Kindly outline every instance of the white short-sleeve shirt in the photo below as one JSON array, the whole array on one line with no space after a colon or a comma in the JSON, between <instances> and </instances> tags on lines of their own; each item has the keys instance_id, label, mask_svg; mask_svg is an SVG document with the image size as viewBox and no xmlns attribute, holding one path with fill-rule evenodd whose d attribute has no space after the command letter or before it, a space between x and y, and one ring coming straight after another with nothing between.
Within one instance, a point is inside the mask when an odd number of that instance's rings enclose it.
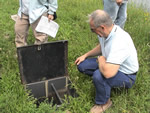
<instances>
[{"instance_id":1,"label":"white short-sleeve shirt","mask_svg":"<svg viewBox=\"0 0 150 113\"><path fill-rule=\"evenodd\" d=\"M120 66L119 71L120 71L126 74L131 74L137 72L139 68L138 60L137 56L137 52L133 42L129 34L119 27L120 26L115 25L114 26L111 32L107 38L103 38L99 36L98 37L101 47L102 55L106 58L106 62L114 64L119 64Z\"/></svg>"}]
</instances>

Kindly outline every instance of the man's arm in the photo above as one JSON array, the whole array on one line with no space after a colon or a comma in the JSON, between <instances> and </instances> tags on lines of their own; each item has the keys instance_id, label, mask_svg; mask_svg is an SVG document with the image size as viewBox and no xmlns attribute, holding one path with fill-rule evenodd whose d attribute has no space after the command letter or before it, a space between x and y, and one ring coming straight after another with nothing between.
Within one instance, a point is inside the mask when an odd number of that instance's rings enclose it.
<instances>
[{"instance_id":1,"label":"man's arm","mask_svg":"<svg viewBox=\"0 0 150 113\"><path fill-rule=\"evenodd\" d=\"M98 63L100 72L102 73L105 78L110 78L116 75L119 69L120 65L116 64L107 63L105 57L103 56L99 56L98 59Z\"/></svg>"},{"instance_id":2,"label":"man's arm","mask_svg":"<svg viewBox=\"0 0 150 113\"><path fill-rule=\"evenodd\" d=\"M88 57L92 57L95 56L100 55L101 51L100 44L98 44L95 48L81 56L76 59L75 64L77 64L78 65Z\"/></svg>"}]
</instances>

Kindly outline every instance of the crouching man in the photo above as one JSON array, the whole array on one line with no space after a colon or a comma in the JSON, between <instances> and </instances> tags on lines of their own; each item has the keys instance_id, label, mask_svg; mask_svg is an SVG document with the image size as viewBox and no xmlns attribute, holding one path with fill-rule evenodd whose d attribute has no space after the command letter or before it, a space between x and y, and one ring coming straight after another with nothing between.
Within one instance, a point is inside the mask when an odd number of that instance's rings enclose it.
<instances>
[{"instance_id":1,"label":"crouching man","mask_svg":"<svg viewBox=\"0 0 150 113\"><path fill-rule=\"evenodd\" d=\"M113 24L112 20L108 14L102 10L97 10L93 12L92 12L90 16L89 17L89 21L90 27L92 32L96 33L98 35L99 43L96 47L91 50L83 55L77 58L75 62L79 71L85 74L92 76L94 85L96 89L95 106L89 111L92 113L99 113L103 112L112 105L112 101L110 100L111 88L116 87L118 87L131 88L135 82L136 78L136 74L139 68L138 60L137 56L137 52L133 42L129 34L122 29L118 26ZM99 56L95 59L94 56ZM93 58L88 58L91 57Z\"/></svg>"}]
</instances>

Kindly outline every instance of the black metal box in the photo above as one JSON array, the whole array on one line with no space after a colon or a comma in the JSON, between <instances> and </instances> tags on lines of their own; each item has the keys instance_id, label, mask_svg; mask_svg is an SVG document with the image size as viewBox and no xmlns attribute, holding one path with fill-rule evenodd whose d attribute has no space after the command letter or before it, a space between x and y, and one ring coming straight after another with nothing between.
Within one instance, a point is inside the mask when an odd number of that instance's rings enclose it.
<instances>
[{"instance_id":1,"label":"black metal box","mask_svg":"<svg viewBox=\"0 0 150 113\"><path fill-rule=\"evenodd\" d=\"M39 45L34 45L22 47L17 48L18 59L19 63L21 78L23 84L26 84L40 81L58 77L67 76L68 76L68 71L67 67L68 59L68 41L64 40L65 41L60 41L47 43Z\"/></svg>"},{"instance_id":2,"label":"black metal box","mask_svg":"<svg viewBox=\"0 0 150 113\"><path fill-rule=\"evenodd\" d=\"M70 83L68 75L68 65L67 67L68 59L68 42L67 40L63 40L61 41L57 41L43 44L39 45L34 45L21 47L17 48L17 52L18 56L19 67L21 78L22 83L25 85L26 89L27 89L31 90L31 94L36 98L41 98L46 97L50 98L54 96L56 97L54 101L57 103L55 104L61 104L62 102L60 94L64 94L67 92L68 95L73 94L73 93L69 91L75 91L68 87Z\"/></svg>"}]
</instances>

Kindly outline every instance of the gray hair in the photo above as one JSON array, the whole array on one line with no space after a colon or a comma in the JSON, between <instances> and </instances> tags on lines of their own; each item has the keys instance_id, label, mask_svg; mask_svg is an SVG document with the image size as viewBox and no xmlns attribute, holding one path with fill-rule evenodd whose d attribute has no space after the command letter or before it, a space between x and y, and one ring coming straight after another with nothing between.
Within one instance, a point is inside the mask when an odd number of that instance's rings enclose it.
<instances>
[{"instance_id":1,"label":"gray hair","mask_svg":"<svg viewBox=\"0 0 150 113\"><path fill-rule=\"evenodd\" d=\"M101 10L97 10L93 12L89 15L89 21L88 19L89 23L92 19L94 25L96 28L102 25L104 25L108 27L110 27L113 23L112 19L111 18L105 11Z\"/></svg>"}]
</instances>

